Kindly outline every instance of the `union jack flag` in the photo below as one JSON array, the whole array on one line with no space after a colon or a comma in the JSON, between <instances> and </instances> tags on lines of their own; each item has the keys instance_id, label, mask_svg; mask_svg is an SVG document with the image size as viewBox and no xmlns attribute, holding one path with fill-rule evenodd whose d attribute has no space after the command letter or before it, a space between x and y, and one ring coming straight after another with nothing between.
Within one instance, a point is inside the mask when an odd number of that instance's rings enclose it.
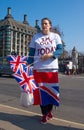
<instances>
[{"instance_id":1,"label":"union jack flag","mask_svg":"<svg viewBox=\"0 0 84 130\"><path fill-rule=\"evenodd\" d=\"M15 73L13 75L16 80L20 85L21 90L26 92L27 93L33 93L33 92L37 87L37 86L34 79L32 68L29 66L26 67L25 66L23 70L20 69Z\"/></svg>"},{"instance_id":2,"label":"union jack flag","mask_svg":"<svg viewBox=\"0 0 84 130\"><path fill-rule=\"evenodd\" d=\"M33 98L34 100L33 104L36 105L42 105L44 106L49 104L53 104L57 106L59 106L59 89L58 76L58 72L42 72L34 71L34 75L33 76L33 71L31 67L26 65L26 60L24 59L28 57L22 57L18 56L16 57L11 55L10 58L10 65L13 70L15 73L13 75L17 82L19 83L21 90L22 91L26 92L28 94L29 92L29 94L33 93Z\"/></svg>"},{"instance_id":3,"label":"union jack flag","mask_svg":"<svg viewBox=\"0 0 84 130\"><path fill-rule=\"evenodd\" d=\"M7 57L9 58L8 59L10 63L10 66L13 72L19 71L18 70L19 67L22 71L23 69L26 65L27 61L27 56L22 56L16 55L18 56L11 55Z\"/></svg>"},{"instance_id":4,"label":"union jack flag","mask_svg":"<svg viewBox=\"0 0 84 130\"><path fill-rule=\"evenodd\" d=\"M44 106L49 104L53 104L57 106L59 106L59 89L58 76L58 72L39 72L35 71L34 73L35 79L39 86L33 93L34 97L34 105L39 105L39 104Z\"/></svg>"}]
</instances>

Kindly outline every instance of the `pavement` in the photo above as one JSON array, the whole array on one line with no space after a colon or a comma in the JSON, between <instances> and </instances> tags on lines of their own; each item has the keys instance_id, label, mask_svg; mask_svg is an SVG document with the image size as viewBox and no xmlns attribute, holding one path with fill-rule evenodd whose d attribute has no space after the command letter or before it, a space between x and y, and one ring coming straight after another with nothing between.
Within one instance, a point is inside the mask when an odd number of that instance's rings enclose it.
<instances>
[{"instance_id":1,"label":"pavement","mask_svg":"<svg viewBox=\"0 0 84 130\"><path fill-rule=\"evenodd\" d=\"M41 115L37 113L32 112L17 108L8 106L6 105L0 104L0 130L35 130L33 129L38 130L84 130L84 124L82 124L78 123L65 120L57 118L54 117L53 119L48 121L47 124L42 124L40 123Z\"/></svg>"}]
</instances>

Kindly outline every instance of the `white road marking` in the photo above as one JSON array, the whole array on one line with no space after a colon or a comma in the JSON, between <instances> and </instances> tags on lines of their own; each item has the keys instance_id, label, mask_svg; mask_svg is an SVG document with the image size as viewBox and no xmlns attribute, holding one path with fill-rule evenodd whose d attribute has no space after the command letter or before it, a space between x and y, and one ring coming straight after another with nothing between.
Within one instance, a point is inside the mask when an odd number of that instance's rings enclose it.
<instances>
[{"instance_id":1,"label":"white road marking","mask_svg":"<svg viewBox=\"0 0 84 130\"><path fill-rule=\"evenodd\" d=\"M84 79L84 76L78 75L77 76L73 75L68 75L70 76L67 75L59 74L59 78L65 77L66 79L66 77L69 78L82 79Z\"/></svg>"}]
</instances>

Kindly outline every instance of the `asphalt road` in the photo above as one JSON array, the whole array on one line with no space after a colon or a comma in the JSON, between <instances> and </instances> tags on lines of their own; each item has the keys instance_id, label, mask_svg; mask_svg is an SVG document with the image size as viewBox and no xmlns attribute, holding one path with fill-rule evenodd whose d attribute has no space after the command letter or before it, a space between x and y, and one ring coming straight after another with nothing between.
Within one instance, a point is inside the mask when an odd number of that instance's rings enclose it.
<instances>
[{"instance_id":1,"label":"asphalt road","mask_svg":"<svg viewBox=\"0 0 84 130\"><path fill-rule=\"evenodd\" d=\"M84 76L79 75L75 76L67 76L59 74L60 91L60 107L58 108L53 108L54 117L70 121L78 123L80 123L84 124ZM19 84L15 80L14 78L6 77L0 77L0 104L4 104L5 105L14 107L30 111L37 113L41 113L40 110L39 106L30 106L27 108L22 107L20 104L20 89Z\"/></svg>"}]
</instances>

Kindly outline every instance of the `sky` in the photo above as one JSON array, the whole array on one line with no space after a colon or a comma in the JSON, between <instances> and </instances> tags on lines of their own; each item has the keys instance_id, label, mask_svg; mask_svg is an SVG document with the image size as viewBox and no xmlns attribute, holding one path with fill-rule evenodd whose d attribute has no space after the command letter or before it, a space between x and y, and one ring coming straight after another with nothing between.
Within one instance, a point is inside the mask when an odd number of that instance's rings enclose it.
<instances>
[{"instance_id":1,"label":"sky","mask_svg":"<svg viewBox=\"0 0 84 130\"><path fill-rule=\"evenodd\" d=\"M52 20L52 25L56 27L59 27L61 32L63 32L64 35L63 38L62 38L65 43L66 47L65 48L69 53L73 48L75 46L78 52L83 52L84 54L84 0L0 0L0 20L5 18L4 17L7 15L7 8L10 7L11 7L11 13L15 21L23 22L24 18L24 14L28 15L27 16L27 20L30 26L35 27L35 20L39 20L39 27L41 24L40 22L42 18L47 17Z\"/></svg>"}]
</instances>

